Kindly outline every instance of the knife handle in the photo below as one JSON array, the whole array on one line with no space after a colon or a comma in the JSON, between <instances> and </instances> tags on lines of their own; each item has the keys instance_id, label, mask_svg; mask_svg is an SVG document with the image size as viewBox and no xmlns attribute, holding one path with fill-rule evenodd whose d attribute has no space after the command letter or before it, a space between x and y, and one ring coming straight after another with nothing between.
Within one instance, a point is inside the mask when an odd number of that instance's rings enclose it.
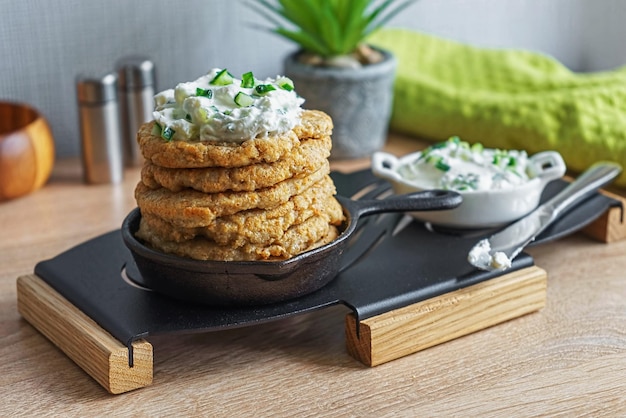
<instances>
[{"instance_id":1,"label":"knife handle","mask_svg":"<svg viewBox=\"0 0 626 418\"><path fill-rule=\"evenodd\" d=\"M563 211L584 199L611 181L622 171L622 167L618 164L613 162L599 162L594 164L586 171L545 204L552 208L554 217L558 216Z\"/></svg>"}]
</instances>

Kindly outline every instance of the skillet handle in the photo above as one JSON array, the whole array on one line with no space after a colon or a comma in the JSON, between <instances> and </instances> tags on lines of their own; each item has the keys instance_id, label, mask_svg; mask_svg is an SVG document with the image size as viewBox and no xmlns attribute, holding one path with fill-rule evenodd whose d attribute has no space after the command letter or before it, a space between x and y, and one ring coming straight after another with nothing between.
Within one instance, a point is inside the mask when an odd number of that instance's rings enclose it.
<instances>
[{"instance_id":1,"label":"skillet handle","mask_svg":"<svg viewBox=\"0 0 626 418\"><path fill-rule=\"evenodd\" d=\"M349 206L349 208L355 218L376 214L390 212L426 211L452 209L458 206L462 203L462 197L458 192L439 190L429 190L394 196L384 199L351 200L346 198L341 198L340 203L345 206Z\"/></svg>"}]
</instances>

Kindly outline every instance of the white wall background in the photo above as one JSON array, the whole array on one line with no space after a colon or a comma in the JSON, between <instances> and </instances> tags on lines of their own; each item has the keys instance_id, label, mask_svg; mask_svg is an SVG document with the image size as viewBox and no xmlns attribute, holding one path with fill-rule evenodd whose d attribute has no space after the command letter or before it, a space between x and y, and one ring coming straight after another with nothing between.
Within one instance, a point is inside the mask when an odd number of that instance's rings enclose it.
<instances>
[{"instance_id":1,"label":"white wall background","mask_svg":"<svg viewBox=\"0 0 626 418\"><path fill-rule=\"evenodd\" d=\"M0 0L0 100L15 100L28 103L39 109L50 121L55 137L58 157L77 155L79 151L78 123L74 79L79 72L99 74L112 70L116 59L132 53L149 56L156 63L158 89L168 88L181 81L194 79L212 67L226 67L236 75L252 69L258 77L274 76L282 72L281 58L296 47L273 35L254 28L262 19L255 15L246 0ZM552 55L574 71L594 71L611 69L626 64L626 0L420 0L391 22L390 26L405 27L481 46L524 48Z\"/></svg>"}]
</instances>

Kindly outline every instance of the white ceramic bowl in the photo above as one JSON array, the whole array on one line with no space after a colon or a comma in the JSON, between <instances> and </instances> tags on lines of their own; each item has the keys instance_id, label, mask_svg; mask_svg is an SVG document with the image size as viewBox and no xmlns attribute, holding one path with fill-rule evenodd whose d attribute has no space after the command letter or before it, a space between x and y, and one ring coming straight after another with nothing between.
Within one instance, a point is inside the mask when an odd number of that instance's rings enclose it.
<instances>
[{"instance_id":1,"label":"white ceramic bowl","mask_svg":"<svg viewBox=\"0 0 626 418\"><path fill-rule=\"evenodd\" d=\"M417 219L437 225L458 228L471 229L496 227L513 221L527 214L537 207L546 184L553 180L560 178L565 174L566 166L560 154L554 151L544 151L529 157L528 163L535 176L531 180L513 188L481 191L482 190L459 191L463 198L463 203L455 209L438 211L427 211L410 213ZM398 172L399 168L414 161L420 157L421 151L398 158L391 154L383 152L376 152L372 158L372 170L375 175L390 182L395 193L400 194L424 190L411 181L405 178Z\"/></svg>"}]
</instances>

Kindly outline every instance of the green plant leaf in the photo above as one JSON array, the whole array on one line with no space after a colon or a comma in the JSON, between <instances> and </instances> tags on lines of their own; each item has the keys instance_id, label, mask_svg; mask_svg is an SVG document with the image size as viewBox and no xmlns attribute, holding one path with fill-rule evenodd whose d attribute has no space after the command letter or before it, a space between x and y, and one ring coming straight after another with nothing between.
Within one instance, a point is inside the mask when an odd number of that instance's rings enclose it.
<instances>
[{"instance_id":1,"label":"green plant leaf","mask_svg":"<svg viewBox=\"0 0 626 418\"><path fill-rule=\"evenodd\" d=\"M273 32L296 43L303 49L325 57L350 53L374 31L382 26L416 0L405 0L398 4L399 0L254 0L255 9L270 22L274 25Z\"/></svg>"},{"instance_id":2,"label":"green plant leaf","mask_svg":"<svg viewBox=\"0 0 626 418\"><path fill-rule=\"evenodd\" d=\"M300 45L304 49L323 56L328 56L329 53L325 45L317 40L316 38L310 37L307 33L303 32L299 32L293 31L283 28L278 28L274 30L278 34Z\"/></svg>"},{"instance_id":3,"label":"green plant leaf","mask_svg":"<svg viewBox=\"0 0 626 418\"><path fill-rule=\"evenodd\" d=\"M407 0L395 7L395 8L388 9L396 0L386 0L367 17L368 24L363 33L362 34L364 39L374 31L382 27L391 19L403 10L416 1L417 0Z\"/></svg>"},{"instance_id":4,"label":"green plant leaf","mask_svg":"<svg viewBox=\"0 0 626 418\"><path fill-rule=\"evenodd\" d=\"M371 0L350 0L345 3L350 3L350 13L347 17L347 19L343 24L344 28L343 45L344 50L351 51L355 50L359 43L364 39L362 34L367 25L367 21L364 18L365 12L368 6L371 2Z\"/></svg>"},{"instance_id":5,"label":"green plant leaf","mask_svg":"<svg viewBox=\"0 0 626 418\"><path fill-rule=\"evenodd\" d=\"M318 10L313 7L309 7L308 1L296 0L278 0L282 7L281 13L285 18L291 22L297 27L303 31L313 34L317 31L317 22L319 19Z\"/></svg>"},{"instance_id":6,"label":"green plant leaf","mask_svg":"<svg viewBox=\"0 0 626 418\"><path fill-rule=\"evenodd\" d=\"M332 3L329 2L322 10L323 14L323 18L322 22L324 22L320 31L321 33L321 38L327 46L327 48L330 52L331 55L339 55L345 53L342 48L342 30L341 25L337 18L337 16L332 8Z\"/></svg>"},{"instance_id":7,"label":"green plant leaf","mask_svg":"<svg viewBox=\"0 0 626 418\"><path fill-rule=\"evenodd\" d=\"M326 0L296 0L297 4L301 4L305 6L309 12L308 16L312 20L314 29L307 31L311 37L316 39L321 43L325 44L325 49L330 49L329 40L329 36L332 36L332 31L328 30L325 20L326 9L328 5Z\"/></svg>"}]
</instances>

